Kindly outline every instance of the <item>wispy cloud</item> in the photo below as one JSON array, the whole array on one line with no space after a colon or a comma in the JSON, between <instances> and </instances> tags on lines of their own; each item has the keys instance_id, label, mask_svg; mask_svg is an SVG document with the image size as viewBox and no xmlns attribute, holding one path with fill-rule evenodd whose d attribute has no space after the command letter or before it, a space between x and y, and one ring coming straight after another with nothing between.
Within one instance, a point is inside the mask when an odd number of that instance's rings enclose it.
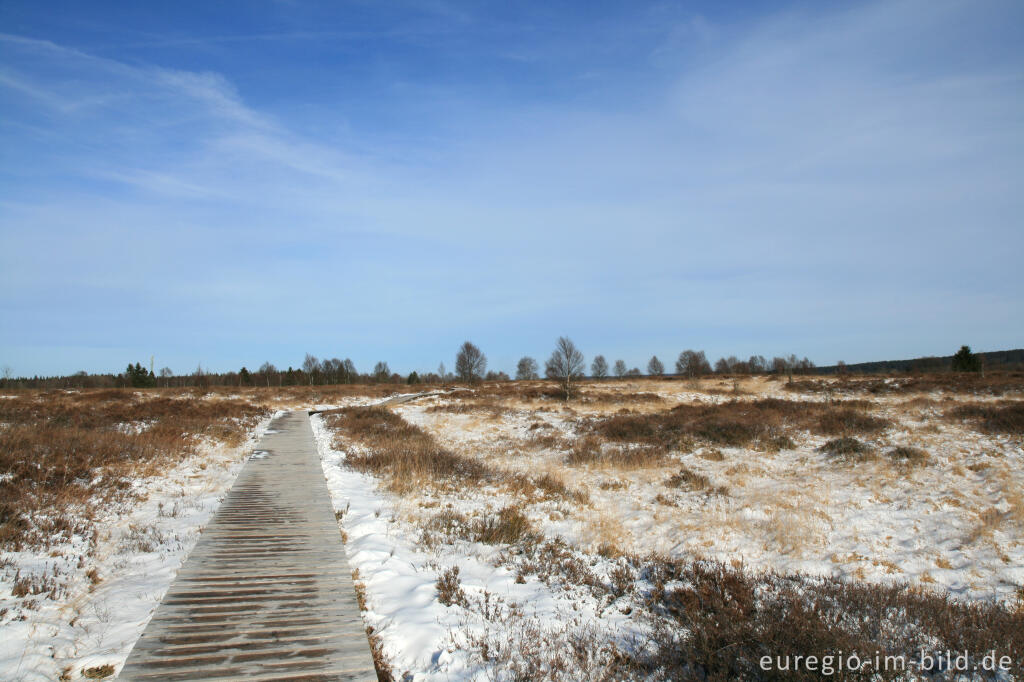
<instances>
[{"instance_id":1,"label":"wispy cloud","mask_svg":"<svg viewBox=\"0 0 1024 682\"><path fill-rule=\"evenodd\" d=\"M1024 238L1014 221L1024 207L1017 187L1024 176L1024 64L1019 46L983 43L1018 10L998 3L986 14L967 2L907 0L823 10L811 7L730 24L651 7L632 23L592 22L609 40L601 59L582 59L594 37L552 30L548 40L489 28L496 20L455 5L438 8L463 55L476 54L482 71L449 76L445 38L425 31L415 51L341 57L296 44L246 68L187 65L194 53L158 65L105 50L104 56L50 41L0 34L4 194L0 195L0 313L12 323L0 335L0 353L65 336L75 345L145 348L168 343L184 365L238 362L239 349L252 348L251 364L282 347L351 356L364 365L416 328L416 349L389 359L396 369L432 367L467 335L482 343L495 360L546 351L530 345L569 332L590 351L639 359L693 345L724 354L800 352L821 361L869 359L865 335L886 355L939 352L969 336L974 346L1003 346L1021 335L1019 308L1024 292L1013 262ZM285 59L291 74L333 68L344 76L314 95L274 74ZM235 36L241 42L317 42L331 31L303 27ZM961 301L957 316L936 319L936 300ZM260 339L268 314L282 330ZM197 326L211 331L210 344L194 336ZM982 247L963 248L965 230Z\"/></svg>"}]
</instances>

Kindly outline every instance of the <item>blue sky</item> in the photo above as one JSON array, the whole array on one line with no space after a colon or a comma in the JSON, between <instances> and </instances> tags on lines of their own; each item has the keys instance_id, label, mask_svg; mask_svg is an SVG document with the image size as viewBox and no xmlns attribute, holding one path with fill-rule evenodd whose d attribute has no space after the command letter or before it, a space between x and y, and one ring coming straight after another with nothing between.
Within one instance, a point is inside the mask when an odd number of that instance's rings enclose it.
<instances>
[{"instance_id":1,"label":"blue sky","mask_svg":"<svg viewBox=\"0 0 1024 682\"><path fill-rule=\"evenodd\" d=\"M653 353L669 365L683 348L705 349L709 356L796 353L820 364L950 354L963 343L989 351L1024 346L1024 5L1018 2L903 0L868 3L519 3L274 1L146 3L4 2L0 6L0 358L17 375L115 371L150 357L176 371L301 364L304 353L353 359L362 372L383 358L397 371L433 370L469 338L487 352L491 367L511 372L519 356L547 357L559 335L570 335L590 360L597 353L642 367Z\"/></svg>"}]
</instances>

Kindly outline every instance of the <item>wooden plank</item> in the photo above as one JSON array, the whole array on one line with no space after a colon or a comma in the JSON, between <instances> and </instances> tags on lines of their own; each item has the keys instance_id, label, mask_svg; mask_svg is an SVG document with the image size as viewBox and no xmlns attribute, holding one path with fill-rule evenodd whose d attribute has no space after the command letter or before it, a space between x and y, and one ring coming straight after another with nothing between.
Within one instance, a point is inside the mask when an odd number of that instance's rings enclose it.
<instances>
[{"instance_id":1,"label":"wooden plank","mask_svg":"<svg viewBox=\"0 0 1024 682\"><path fill-rule=\"evenodd\" d=\"M275 419L205 531L132 651L118 678L125 680L226 679L377 680L372 657L307 414L294 411Z\"/></svg>"}]
</instances>

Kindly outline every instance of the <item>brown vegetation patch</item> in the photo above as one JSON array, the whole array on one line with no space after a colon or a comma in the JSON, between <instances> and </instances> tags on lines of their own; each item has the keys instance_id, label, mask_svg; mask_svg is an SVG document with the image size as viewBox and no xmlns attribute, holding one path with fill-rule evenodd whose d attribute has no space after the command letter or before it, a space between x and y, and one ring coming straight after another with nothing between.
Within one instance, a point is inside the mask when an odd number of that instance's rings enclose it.
<instances>
[{"instance_id":1,"label":"brown vegetation patch","mask_svg":"<svg viewBox=\"0 0 1024 682\"><path fill-rule=\"evenodd\" d=\"M632 665L651 672L657 670L671 679L690 679L696 670L702 679L775 679L758 666L762 656L820 656L822 652L865 652L904 656L914 661L921 651L945 650L966 651L976 663L993 648L1007 653L1018 667L1024 660L1024 613L999 604L959 602L944 593L917 590L904 585L874 585L798 575L750 574L713 562L665 562L652 566L649 575L656 586L651 597L654 611L663 618L657 625L657 652L649 658L640 657ZM819 679L820 672L788 672L786 679ZM863 679L872 679L877 670L866 671ZM661 588L671 581L680 587ZM843 676L860 680L858 675Z\"/></svg>"},{"instance_id":2,"label":"brown vegetation patch","mask_svg":"<svg viewBox=\"0 0 1024 682\"><path fill-rule=\"evenodd\" d=\"M1004 372L988 373L984 376L978 373L957 373L947 372L916 375L884 376L880 375L869 375L831 379L816 379L796 380L785 385L786 390L801 393L843 392L852 393L865 393L874 395L940 392L952 394L981 394L997 396L1013 393L1024 392L1024 372Z\"/></svg>"},{"instance_id":3,"label":"brown vegetation patch","mask_svg":"<svg viewBox=\"0 0 1024 682\"><path fill-rule=\"evenodd\" d=\"M385 476L391 488L398 493L412 492L425 483L467 483L478 484L494 480L494 473L477 460L452 453L438 444L431 436L418 427L407 422L391 410L381 407L353 407L325 416L325 423L330 427L340 429L334 441L335 448L346 446L339 436L347 436L367 446L368 452L350 452L345 461L354 468Z\"/></svg>"},{"instance_id":4,"label":"brown vegetation patch","mask_svg":"<svg viewBox=\"0 0 1024 682\"><path fill-rule=\"evenodd\" d=\"M240 400L155 396L124 390L70 392L57 391L0 401L0 421L8 423L0 440L0 547L18 549L24 544L46 545L77 532L87 532L86 520L101 505L130 497L132 483L140 477L167 470L194 452L203 437L236 447L267 410L262 406Z\"/></svg>"},{"instance_id":5,"label":"brown vegetation patch","mask_svg":"<svg viewBox=\"0 0 1024 682\"><path fill-rule=\"evenodd\" d=\"M694 439L721 446L739 447L748 446L756 440L763 440L769 448L784 449L794 447L785 431L793 429L809 429L823 433L873 433L889 425L888 421L871 416L850 405L853 401L833 403L782 400L770 398L752 401L738 400L717 404L682 404L664 412L649 414L619 414L603 419L592 419L584 423L584 428L605 440L658 445L668 449L690 450Z\"/></svg>"},{"instance_id":6,"label":"brown vegetation patch","mask_svg":"<svg viewBox=\"0 0 1024 682\"><path fill-rule=\"evenodd\" d=\"M646 647L617 646L595 633L575 633L574 646L591 679L725 680L822 679L821 655L838 652L903 656L907 662L916 661L922 650L934 656L937 651L966 652L974 665L993 649L1011 658L1014 671L1024 666L1024 610L1002 603L958 601L947 593L911 587L905 584L879 585L797 574L755 573L713 561L616 554L614 570L597 572L588 558L556 539L522 546L520 554L503 556L503 562L521 575L534 575L547 584L571 584L610 602L628 594L645 605L644 619L653 631ZM787 657L819 656L817 670L766 671L759 665L764 655ZM543 670L555 662L545 659L549 646L520 647L518 665L524 669ZM875 679L879 671L868 667L863 671L842 670L839 679ZM491 650L490 661L498 665L509 662Z\"/></svg>"},{"instance_id":7,"label":"brown vegetation patch","mask_svg":"<svg viewBox=\"0 0 1024 682\"><path fill-rule=\"evenodd\" d=\"M724 496L728 494L728 489L723 486L714 486L710 480L704 475L684 467L678 472L665 481L665 486L687 490L693 492L704 492L708 494L720 495Z\"/></svg>"},{"instance_id":8,"label":"brown vegetation patch","mask_svg":"<svg viewBox=\"0 0 1024 682\"><path fill-rule=\"evenodd\" d=\"M426 408L426 412L433 413L472 414L484 413L492 418L499 418L513 412L511 408L492 398L484 398L480 399L465 399L452 402L439 403Z\"/></svg>"},{"instance_id":9,"label":"brown vegetation patch","mask_svg":"<svg viewBox=\"0 0 1024 682\"><path fill-rule=\"evenodd\" d=\"M928 453L921 449L908 446L900 446L890 450L886 453L886 457L891 461L898 464L908 466L919 466L927 464L930 459Z\"/></svg>"},{"instance_id":10,"label":"brown vegetation patch","mask_svg":"<svg viewBox=\"0 0 1024 682\"><path fill-rule=\"evenodd\" d=\"M458 566L453 566L440 574L435 585L438 595L438 600L444 605L449 607L455 605L465 606L468 602L464 591L463 591L459 577L460 570Z\"/></svg>"},{"instance_id":11,"label":"brown vegetation patch","mask_svg":"<svg viewBox=\"0 0 1024 682\"><path fill-rule=\"evenodd\" d=\"M592 434L575 440L566 458L566 463L573 466L590 465L606 466L624 469L644 468L664 465L670 458L668 450L659 444L646 443L632 444L606 444Z\"/></svg>"},{"instance_id":12,"label":"brown vegetation patch","mask_svg":"<svg viewBox=\"0 0 1024 682\"><path fill-rule=\"evenodd\" d=\"M597 391L590 390L581 392L580 401L584 403L593 403L617 405L628 404L648 404L664 402L664 398L657 394L648 392L633 392L623 393L611 391Z\"/></svg>"},{"instance_id":13,"label":"brown vegetation patch","mask_svg":"<svg viewBox=\"0 0 1024 682\"><path fill-rule=\"evenodd\" d=\"M1002 401L994 404L978 403L971 403L959 406L950 411L947 416L952 419L969 421L978 430L989 433L1020 435L1024 434L1024 401Z\"/></svg>"},{"instance_id":14,"label":"brown vegetation patch","mask_svg":"<svg viewBox=\"0 0 1024 682\"><path fill-rule=\"evenodd\" d=\"M835 407L823 411L815 426L815 432L826 435L865 434L877 433L892 424L887 420L869 415L858 409L847 407Z\"/></svg>"},{"instance_id":15,"label":"brown vegetation patch","mask_svg":"<svg viewBox=\"0 0 1024 682\"><path fill-rule=\"evenodd\" d=\"M518 506L507 506L495 514L487 514L481 517L470 518L461 513L449 508L434 515L421 526L420 544L431 549L442 544L451 544L460 540L490 544L513 544L536 541L538 537L532 525Z\"/></svg>"},{"instance_id":16,"label":"brown vegetation patch","mask_svg":"<svg viewBox=\"0 0 1024 682\"><path fill-rule=\"evenodd\" d=\"M345 447L345 438L349 438L365 446L366 451L350 452L345 461L355 469L383 476L390 489L400 494L415 492L426 486L447 487L457 489L463 486L488 484L508 488L521 494L559 497L585 503L586 495L569 489L549 473L535 478L519 473L495 469L476 459L452 452L439 444L424 430L408 422L387 407L349 407L324 416L326 425L338 430L333 445L339 448Z\"/></svg>"},{"instance_id":17,"label":"brown vegetation patch","mask_svg":"<svg viewBox=\"0 0 1024 682\"><path fill-rule=\"evenodd\" d=\"M852 437L842 437L836 439L830 440L817 449L820 451L827 454L833 458L846 461L861 462L873 459L874 455L873 449L868 445Z\"/></svg>"}]
</instances>

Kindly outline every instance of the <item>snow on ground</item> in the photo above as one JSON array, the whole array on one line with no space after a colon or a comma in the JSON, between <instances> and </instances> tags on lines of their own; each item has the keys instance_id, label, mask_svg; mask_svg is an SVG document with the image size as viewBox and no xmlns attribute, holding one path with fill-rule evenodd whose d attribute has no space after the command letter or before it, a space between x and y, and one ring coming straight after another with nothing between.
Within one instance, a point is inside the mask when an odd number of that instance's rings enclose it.
<instances>
[{"instance_id":1,"label":"snow on ground","mask_svg":"<svg viewBox=\"0 0 1024 682\"><path fill-rule=\"evenodd\" d=\"M1021 492L1024 488L1024 443L1018 438L980 434L961 425L943 422L931 406L907 409L902 398L874 398L876 413L898 424L873 441L880 450L902 445L921 447L932 456L928 465L904 470L882 460L853 465L836 463L817 450L828 438L803 433L794 449L773 453L737 448L700 447L690 453L676 453L674 461L665 467L625 470L603 467L567 467L564 450L531 447L528 441L540 421L571 442L576 436L574 422L581 413L599 414L609 409L579 404L567 409L554 402L541 411L508 401L503 412L476 411L463 414L429 410L438 400L401 406L395 410L449 448L507 470L551 474L588 493L592 507L560 507L564 517L538 516L540 531L588 549L607 541L628 552L653 552L673 557L706 557L758 569L801 572L884 582L898 580L944 588L956 596L973 599L1016 599L1024 588L1024 531L1021 527ZM666 400L640 409L663 410L682 402L722 402L732 397L677 389L679 382L645 383L636 390L657 392ZM726 496L670 490L664 483L681 465L728 489ZM781 391L781 382L765 382L754 397L778 397L793 400L821 400L820 396Z\"/></svg>"},{"instance_id":2,"label":"snow on ground","mask_svg":"<svg viewBox=\"0 0 1024 682\"><path fill-rule=\"evenodd\" d=\"M567 581L539 582L535 574L517 578L515 562L494 547L458 540L433 544L425 540L428 521L442 510L477 518L517 503L543 537L560 538L598 574L608 576L616 564L602 556L600 545L639 555L716 559L738 567L834 576L876 582L903 581L946 590L959 598L1016 600L1024 594L1024 540L1020 491L1024 489L1024 444L1017 438L981 434L964 425L944 421L933 402L962 398L936 395L916 403L905 396L870 397L873 413L891 419L896 425L870 440L880 450L906 444L927 450L931 458L925 466L904 469L883 459L856 464L838 463L817 450L827 439L807 432L795 434L796 448L773 453L737 448L699 447L661 467L567 466L565 445L575 441L579 417L614 413L620 405L498 399L498 406L432 412L431 407L450 403L452 396L428 397L393 409L453 452L483 460L489 467L538 476L548 474L589 496L589 506L558 498L525 500L506 490L425 491L411 496L392 495L373 477L344 467L345 451L358 452L359 444L333 450L331 433L317 416L313 422L325 472L347 544L350 563L366 589L366 622L374 629L395 672L410 679L489 679L495 676L478 653L487 646L511 650L527 644L528 632L548 633L538 641L559 641L583 630L621 646L642 633L641 603L609 602ZM656 393L664 400L629 406L638 411L662 411L682 402L721 403L736 398L728 393L681 389L678 382L618 388ZM672 490L664 484L682 465L728 490L724 495ZM448 607L439 601L438 578L455 565L468 600ZM745 396L821 401L822 395L785 392L777 382L764 382ZM537 434L563 439L561 445L537 445ZM485 601L501 600L502 616L492 616Z\"/></svg>"},{"instance_id":3,"label":"snow on ground","mask_svg":"<svg viewBox=\"0 0 1024 682\"><path fill-rule=\"evenodd\" d=\"M235 448L208 445L166 474L137 481L134 490L140 495L134 506L111 508L94 522L95 540L76 535L68 544L52 546L46 554L28 551L0 553L0 678L4 681L78 679L84 669L109 665L119 670L202 530L233 483L249 452L270 423L270 417L263 419L244 444ZM47 592L18 598L13 595L16 579L34 575L47 582Z\"/></svg>"},{"instance_id":4,"label":"snow on ground","mask_svg":"<svg viewBox=\"0 0 1024 682\"><path fill-rule=\"evenodd\" d=\"M345 467L345 451L332 448L332 435L318 415L312 421L329 489L345 537L349 563L366 593L365 623L372 627L396 676L406 680L490 679L493 672L476 653L485 641L491 648L529 646L528 636L539 633L568 642L567 634L599 625L610 638L625 642L641 632L620 610L606 610L607 604L584 590L550 586L534 578L520 578L501 562L499 550L492 546L464 541L431 549L419 542L420 529L414 520L420 507L432 508L440 503L428 496L415 500L399 498L381 489L376 478ZM502 506L501 496L490 490L479 490L443 500L454 511L469 514ZM446 606L438 599L437 578L456 566L466 603Z\"/></svg>"}]
</instances>

